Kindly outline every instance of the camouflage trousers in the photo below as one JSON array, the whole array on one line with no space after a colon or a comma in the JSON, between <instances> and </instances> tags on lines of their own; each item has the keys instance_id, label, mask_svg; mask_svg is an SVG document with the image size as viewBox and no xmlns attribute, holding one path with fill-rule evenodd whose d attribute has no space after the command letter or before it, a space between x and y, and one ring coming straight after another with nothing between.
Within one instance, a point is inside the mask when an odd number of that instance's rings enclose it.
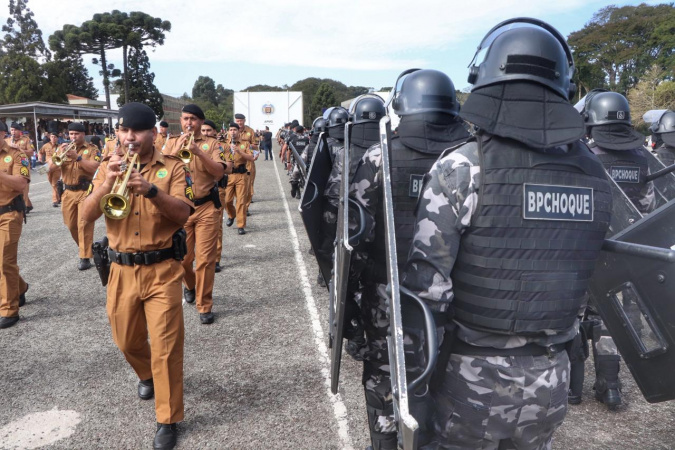
<instances>
[{"instance_id":1,"label":"camouflage trousers","mask_svg":"<svg viewBox=\"0 0 675 450\"><path fill-rule=\"evenodd\" d=\"M290 177L290 183L299 183L301 180L301 176L302 174L297 164L294 164L292 173Z\"/></svg>"},{"instance_id":2,"label":"camouflage trousers","mask_svg":"<svg viewBox=\"0 0 675 450\"><path fill-rule=\"evenodd\" d=\"M566 351L550 356L526 356L496 357L451 355L440 390L432 396L435 404L432 421L433 431L431 443L421 448L427 449L529 449L550 449L553 432L562 424L567 411L567 393L569 382L569 360Z\"/></svg>"}]
</instances>

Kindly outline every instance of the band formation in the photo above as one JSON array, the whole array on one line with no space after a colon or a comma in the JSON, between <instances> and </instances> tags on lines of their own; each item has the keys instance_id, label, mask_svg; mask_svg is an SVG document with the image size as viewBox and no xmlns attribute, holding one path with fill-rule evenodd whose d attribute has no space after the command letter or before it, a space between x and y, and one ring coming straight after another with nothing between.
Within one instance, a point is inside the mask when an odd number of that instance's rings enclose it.
<instances>
[{"instance_id":1,"label":"band formation","mask_svg":"<svg viewBox=\"0 0 675 450\"><path fill-rule=\"evenodd\" d=\"M653 151L645 146L645 137L633 129L628 101L619 93L593 89L574 107L569 100L575 95L573 55L561 34L540 20L519 18L500 23L481 41L482 62L470 65L471 94L460 108L453 82L440 70L410 69L398 76L389 101L368 93L353 100L349 109L331 106L306 129L296 119L278 132L279 160L288 173L291 197L299 199L299 208L317 264L317 283L329 291L332 390L337 393L342 352L363 363L363 388L372 449L548 449L571 404L581 403L585 361L592 350L595 369L594 397L612 410L621 405L620 361L623 354L646 398L650 388L633 366L632 344L645 361L658 352L659 323L648 314L650 292L642 290L635 263L623 278L611 263L600 264L609 249L637 258L661 257L673 243L661 247L656 240L633 243L631 236L669 212L675 192L675 111L660 111L652 116ZM157 450L175 447L179 423L183 420L183 300L195 306L202 324L213 324L213 287L222 253L223 224L245 234L260 149L273 160L271 132L255 133L241 113L222 131L195 104L182 107L180 136L167 136L167 123L155 129L156 117L148 106L131 102L120 109L115 138L101 147L86 141L82 123L68 125L69 143L59 144L56 131L39 151L47 162L54 207L61 207L65 224L78 248L80 271L95 265L107 290L107 311L113 339L138 377L138 397L155 400L157 428L153 444ZM34 150L18 122L12 124L0 154L0 237L3 249L0 276L0 329L16 325L28 288L17 267L18 242L29 211L29 157ZM93 243L94 222L104 214L107 237ZM599 282L607 278L620 289L606 294Z\"/></svg>"}]
</instances>

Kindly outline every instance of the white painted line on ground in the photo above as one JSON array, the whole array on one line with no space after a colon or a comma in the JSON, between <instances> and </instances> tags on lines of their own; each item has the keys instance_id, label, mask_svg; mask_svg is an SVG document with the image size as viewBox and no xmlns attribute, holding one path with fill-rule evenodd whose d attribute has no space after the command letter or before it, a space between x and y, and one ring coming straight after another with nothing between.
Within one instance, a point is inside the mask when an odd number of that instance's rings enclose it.
<instances>
[{"instance_id":1,"label":"white painted line on ground","mask_svg":"<svg viewBox=\"0 0 675 450\"><path fill-rule=\"evenodd\" d=\"M48 181L43 181L35 183L30 183L31 186L40 185L38 184L48 183Z\"/></svg>"},{"instance_id":2,"label":"white painted line on ground","mask_svg":"<svg viewBox=\"0 0 675 450\"><path fill-rule=\"evenodd\" d=\"M283 187L279 173L278 168L274 167L280 190L281 196L288 222L288 226L296 262L299 270L300 281L306 302L306 306L310 316L313 333L318 352L320 366L326 388L326 392L331 402L338 427L338 432L342 448L346 450L354 450L349 433L349 427L346 407L339 394L333 395L330 388L331 384L330 380L329 359L324 332L319 319L319 315L312 292L306 266L301 252L297 234L295 230L289 206L283 191Z\"/></svg>"}]
</instances>

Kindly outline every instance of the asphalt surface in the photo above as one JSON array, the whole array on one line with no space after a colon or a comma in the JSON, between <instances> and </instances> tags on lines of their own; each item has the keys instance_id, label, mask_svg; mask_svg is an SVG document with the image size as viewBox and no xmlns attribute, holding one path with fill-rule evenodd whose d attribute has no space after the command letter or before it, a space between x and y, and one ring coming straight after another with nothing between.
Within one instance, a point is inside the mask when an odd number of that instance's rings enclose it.
<instances>
[{"instance_id":1,"label":"asphalt surface","mask_svg":"<svg viewBox=\"0 0 675 450\"><path fill-rule=\"evenodd\" d=\"M330 396L326 344L328 298L326 289L316 285L317 271L297 209L298 200L291 199L288 178L280 163L261 160L257 164L256 192L245 236L238 236L235 227L224 229L223 273L216 274L214 297L215 324L201 325L193 305L185 304L185 421L180 424L178 448L287 449L364 449L369 443L359 363L344 357L339 396ZM36 209L30 214L20 242L19 259L21 274L31 286L18 325L0 332L0 448L151 448L155 429L154 403L137 399L135 375L112 340L105 310L105 292L95 270L77 271L77 248L62 222L60 210L51 206L51 189L45 177L34 172L30 196ZM674 404L669 402L653 405L646 403L625 368L621 369L626 406L612 413L593 399L592 361L588 362L583 404L570 407L567 419L555 436L553 449L675 449ZM95 238L105 234L102 220L96 225Z\"/></svg>"}]
</instances>

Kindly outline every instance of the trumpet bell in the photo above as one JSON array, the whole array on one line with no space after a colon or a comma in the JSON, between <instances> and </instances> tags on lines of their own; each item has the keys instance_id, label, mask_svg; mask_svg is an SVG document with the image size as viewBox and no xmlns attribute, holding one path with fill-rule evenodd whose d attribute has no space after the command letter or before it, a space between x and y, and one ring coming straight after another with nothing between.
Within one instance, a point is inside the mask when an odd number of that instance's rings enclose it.
<instances>
[{"instance_id":1,"label":"trumpet bell","mask_svg":"<svg viewBox=\"0 0 675 450\"><path fill-rule=\"evenodd\" d=\"M193 155L191 151L189 150L183 149L179 151L177 155L185 164L189 164L192 160L193 159Z\"/></svg>"},{"instance_id":2,"label":"trumpet bell","mask_svg":"<svg viewBox=\"0 0 675 450\"><path fill-rule=\"evenodd\" d=\"M105 216L111 219L122 219L128 216L130 212L130 205L127 198L125 196L115 193L111 193L104 195L100 202L100 208Z\"/></svg>"}]
</instances>

